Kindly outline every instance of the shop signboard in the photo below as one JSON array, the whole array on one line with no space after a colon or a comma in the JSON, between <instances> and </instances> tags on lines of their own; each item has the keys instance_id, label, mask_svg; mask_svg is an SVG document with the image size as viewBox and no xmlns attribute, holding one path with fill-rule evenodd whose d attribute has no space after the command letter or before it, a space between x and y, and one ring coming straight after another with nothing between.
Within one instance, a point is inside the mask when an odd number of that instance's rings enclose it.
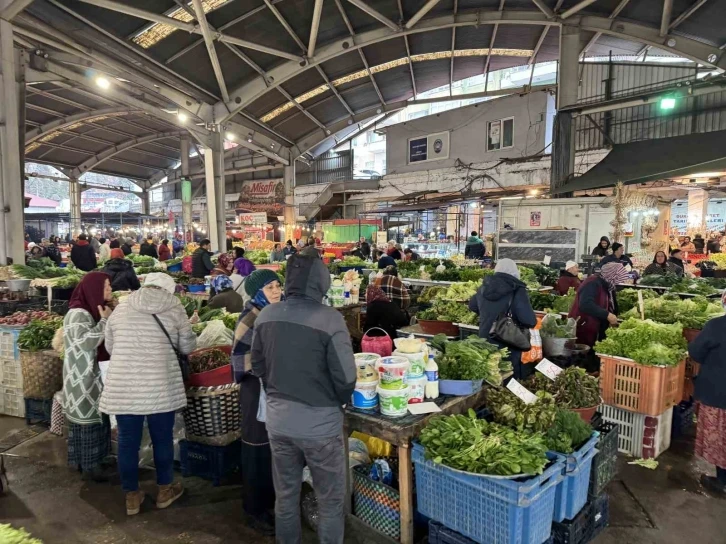
<instances>
[{"instance_id":1,"label":"shop signboard","mask_svg":"<svg viewBox=\"0 0 726 544\"><path fill-rule=\"evenodd\" d=\"M425 162L445 159L449 159L449 152L450 136L449 131L436 133L421 137L413 138L408 141L409 164L420 162Z\"/></svg>"},{"instance_id":2,"label":"shop signboard","mask_svg":"<svg viewBox=\"0 0 726 544\"><path fill-rule=\"evenodd\" d=\"M409 161L410 163L427 161L428 159L427 148L428 150L427 140L427 136L422 138L417 138L409 140Z\"/></svg>"},{"instance_id":3,"label":"shop signboard","mask_svg":"<svg viewBox=\"0 0 726 544\"><path fill-rule=\"evenodd\" d=\"M238 220L240 224L248 225L251 224L255 225L259 225L263 224L267 222L267 213L263 212L254 212L250 213L238 213Z\"/></svg>"},{"instance_id":4,"label":"shop signboard","mask_svg":"<svg viewBox=\"0 0 726 544\"><path fill-rule=\"evenodd\" d=\"M283 179L273 179L271 180L257 180L245 181L242 186L236 206L236 209L241 212L259 212L271 215L281 215L284 210L284 201L285 195Z\"/></svg>"}]
</instances>

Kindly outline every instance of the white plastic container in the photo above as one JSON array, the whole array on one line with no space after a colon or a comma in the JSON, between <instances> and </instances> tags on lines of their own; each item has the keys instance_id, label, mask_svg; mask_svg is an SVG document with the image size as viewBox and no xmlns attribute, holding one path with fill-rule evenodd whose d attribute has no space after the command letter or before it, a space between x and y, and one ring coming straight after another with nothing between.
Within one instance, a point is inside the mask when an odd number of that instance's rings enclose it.
<instances>
[{"instance_id":1,"label":"white plastic container","mask_svg":"<svg viewBox=\"0 0 726 544\"><path fill-rule=\"evenodd\" d=\"M388 357L382 357L378 365L378 369L380 382L380 387L384 389L403 389L405 386L404 380L406 373L410 367L410 362L407 358L398 356L390 356Z\"/></svg>"},{"instance_id":2,"label":"white plastic container","mask_svg":"<svg viewBox=\"0 0 726 544\"><path fill-rule=\"evenodd\" d=\"M354 354L354 358L357 372L357 381L363 382L378 381L378 372L377 368L380 362L381 358L377 353L367 353L362 353Z\"/></svg>"},{"instance_id":3,"label":"white plastic container","mask_svg":"<svg viewBox=\"0 0 726 544\"><path fill-rule=\"evenodd\" d=\"M393 351L393 356L404 357L410 361L410 367L407 374L407 377L416 378L424 376L424 372L427 360L426 354L422 351L415 353L404 353L397 349Z\"/></svg>"},{"instance_id":4,"label":"white plastic container","mask_svg":"<svg viewBox=\"0 0 726 544\"><path fill-rule=\"evenodd\" d=\"M428 381L425 375L418 377L406 377L405 383L409 388L409 396L408 403L411 404L423 402L425 397L425 388Z\"/></svg>"},{"instance_id":5,"label":"white plastic container","mask_svg":"<svg viewBox=\"0 0 726 544\"><path fill-rule=\"evenodd\" d=\"M407 414L408 399L409 393L409 387L407 386L401 389L384 389L379 386L377 390L379 396L380 408L381 414L390 417L401 417Z\"/></svg>"},{"instance_id":6,"label":"white plastic container","mask_svg":"<svg viewBox=\"0 0 726 544\"><path fill-rule=\"evenodd\" d=\"M356 382L355 389L353 393L351 402L354 408L369 410L375 409L379 403L377 390L378 388L379 380L364 382Z\"/></svg>"}]
</instances>

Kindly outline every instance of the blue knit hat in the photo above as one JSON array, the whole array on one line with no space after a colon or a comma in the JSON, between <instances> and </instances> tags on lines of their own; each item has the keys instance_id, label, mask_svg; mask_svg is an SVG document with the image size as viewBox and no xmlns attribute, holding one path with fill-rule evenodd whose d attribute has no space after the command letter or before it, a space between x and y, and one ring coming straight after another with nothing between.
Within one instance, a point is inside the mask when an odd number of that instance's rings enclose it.
<instances>
[{"instance_id":1,"label":"blue knit hat","mask_svg":"<svg viewBox=\"0 0 726 544\"><path fill-rule=\"evenodd\" d=\"M245 281L245 291L250 297L254 297L258 291L273 281L279 281L279 278L277 274L271 270L267 269L260 269L252 272Z\"/></svg>"}]
</instances>

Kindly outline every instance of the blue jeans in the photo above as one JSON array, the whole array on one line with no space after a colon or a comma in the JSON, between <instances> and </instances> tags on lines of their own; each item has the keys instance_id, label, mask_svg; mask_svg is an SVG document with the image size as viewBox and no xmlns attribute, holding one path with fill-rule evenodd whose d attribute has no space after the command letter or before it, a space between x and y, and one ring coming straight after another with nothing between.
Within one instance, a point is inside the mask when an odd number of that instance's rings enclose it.
<instances>
[{"instance_id":1,"label":"blue jeans","mask_svg":"<svg viewBox=\"0 0 726 544\"><path fill-rule=\"evenodd\" d=\"M146 418L153 448L153 453L158 485L167 485L173 483L173 463L174 459L173 440L173 431L175 416L175 412L170 412L147 415L117 415L118 431L118 465L123 491L130 492L138 490L138 475L139 451L142 438L144 418Z\"/></svg>"}]
</instances>

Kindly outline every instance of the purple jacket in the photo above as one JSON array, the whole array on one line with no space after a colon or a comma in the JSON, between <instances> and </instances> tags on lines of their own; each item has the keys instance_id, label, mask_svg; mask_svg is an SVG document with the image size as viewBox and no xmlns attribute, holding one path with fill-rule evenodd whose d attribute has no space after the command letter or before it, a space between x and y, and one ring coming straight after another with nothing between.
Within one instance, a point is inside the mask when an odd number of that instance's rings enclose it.
<instances>
[{"instance_id":1,"label":"purple jacket","mask_svg":"<svg viewBox=\"0 0 726 544\"><path fill-rule=\"evenodd\" d=\"M240 275L244 277L248 276L256 269L253 263L249 260L243 257L234 260L234 270Z\"/></svg>"}]
</instances>

